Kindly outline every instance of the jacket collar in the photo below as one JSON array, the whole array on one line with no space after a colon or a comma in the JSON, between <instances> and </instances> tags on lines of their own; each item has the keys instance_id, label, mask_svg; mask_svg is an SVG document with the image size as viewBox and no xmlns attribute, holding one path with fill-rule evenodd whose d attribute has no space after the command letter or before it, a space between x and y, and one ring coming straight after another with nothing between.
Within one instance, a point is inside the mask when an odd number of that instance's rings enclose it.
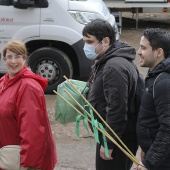
<instances>
[{"instance_id":1,"label":"jacket collar","mask_svg":"<svg viewBox=\"0 0 170 170\"><path fill-rule=\"evenodd\" d=\"M163 72L167 72L170 73L170 57L166 58L159 63L154 69L155 70L150 71L149 69L148 73L148 76L151 77L155 75L159 74Z\"/></svg>"}]
</instances>

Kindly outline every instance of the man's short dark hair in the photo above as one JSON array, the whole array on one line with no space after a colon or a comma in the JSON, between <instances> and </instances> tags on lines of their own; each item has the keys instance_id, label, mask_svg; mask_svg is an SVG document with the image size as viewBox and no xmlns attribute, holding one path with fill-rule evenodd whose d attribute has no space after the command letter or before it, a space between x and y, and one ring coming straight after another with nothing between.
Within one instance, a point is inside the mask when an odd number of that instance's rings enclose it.
<instances>
[{"instance_id":1,"label":"man's short dark hair","mask_svg":"<svg viewBox=\"0 0 170 170\"><path fill-rule=\"evenodd\" d=\"M168 33L165 29L157 28L146 28L148 29L144 30L143 34L142 34L149 42L152 48L152 50L157 50L158 48L162 48L164 52L164 56L165 58L170 57L170 36L169 31Z\"/></svg>"},{"instance_id":2,"label":"man's short dark hair","mask_svg":"<svg viewBox=\"0 0 170 170\"><path fill-rule=\"evenodd\" d=\"M105 37L109 37L110 39L110 45L114 43L116 40L116 33L114 29L110 24L108 21L101 19L96 19L92 21L85 26L82 32L83 36L87 36L88 37L87 33L88 34L95 36L97 40L99 40L100 43Z\"/></svg>"}]
</instances>

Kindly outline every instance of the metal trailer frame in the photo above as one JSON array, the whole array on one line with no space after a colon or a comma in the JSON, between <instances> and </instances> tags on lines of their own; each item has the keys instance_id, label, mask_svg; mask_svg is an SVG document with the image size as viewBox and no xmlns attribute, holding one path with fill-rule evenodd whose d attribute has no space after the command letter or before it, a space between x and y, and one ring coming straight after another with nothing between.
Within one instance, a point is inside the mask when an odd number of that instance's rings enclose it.
<instances>
[{"instance_id":1,"label":"metal trailer frame","mask_svg":"<svg viewBox=\"0 0 170 170\"><path fill-rule=\"evenodd\" d=\"M168 4L168 0L156 0L156 2L151 0L153 2L148 2L149 0L146 0L146 2L139 2L144 0L110 0L103 0L107 7L110 9L111 13L113 13L117 12L117 16L119 13L119 21L118 25L122 26L122 12L129 12L136 13L136 29L138 29L139 15L139 13L159 13L163 12L163 9L167 9L168 14L170 11L170 1ZM132 1L130 2L125 2L127 1Z\"/></svg>"}]
</instances>

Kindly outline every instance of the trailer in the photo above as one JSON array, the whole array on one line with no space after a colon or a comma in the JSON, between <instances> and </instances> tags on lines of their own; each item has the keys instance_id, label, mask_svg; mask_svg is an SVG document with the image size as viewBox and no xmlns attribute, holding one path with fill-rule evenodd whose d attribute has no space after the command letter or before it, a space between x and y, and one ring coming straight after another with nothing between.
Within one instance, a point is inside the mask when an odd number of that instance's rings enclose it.
<instances>
[{"instance_id":1,"label":"trailer","mask_svg":"<svg viewBox=\"0 0 170 170\"><path fill-rule=\"evenodd\" d=\"M140 13L170 13L170 0L103 0L108 8L110 9L111 13L113 13L115 17L118 17L118 24L120 28L122 25L122 12L131 12L134 14L136 14L136 28L138 28L139 14Z\"/></svg>"}]
</instances>

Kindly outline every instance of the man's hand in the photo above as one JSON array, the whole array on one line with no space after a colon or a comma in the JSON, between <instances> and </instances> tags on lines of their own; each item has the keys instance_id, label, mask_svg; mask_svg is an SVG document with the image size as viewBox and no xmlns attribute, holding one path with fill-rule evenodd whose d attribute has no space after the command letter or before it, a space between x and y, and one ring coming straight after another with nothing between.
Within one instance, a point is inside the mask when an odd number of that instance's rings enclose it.
<instances>
[{"instance_id":1,"label":"man's hand","mask_svg":"<svg viewBox=\"0 0 170 170\"><path fill-rule=\"evenodd\" d=\"M140 153L141 159L142 161L145 157L145 154L141 149L141 155Z\"/></svg>"},{"instance_id":2,"label":"man's hand","mask_svg":"<svg viewBox=\"0 0 170 170\"><path fill-rule=\"evenodd\" d=\"M112 159L111 155L113 151L113 149L109 150L108 149L109 154L109 158L107 157L106 157L104 149L104 148L101 144L100 153L100 157L105 160L112 160L113 158Z\"/></svg>"},{"instance_id":3,"label":"man's hand","mask_svg":"<svg viewBox=\"0 0 170 170\"><path fill-rule=\"evenodd\" d=\"M132 169L139 170L148 170L142 163L140 160L140 165L139 165L136 167Z\"/></svg>"}]
</instances>

